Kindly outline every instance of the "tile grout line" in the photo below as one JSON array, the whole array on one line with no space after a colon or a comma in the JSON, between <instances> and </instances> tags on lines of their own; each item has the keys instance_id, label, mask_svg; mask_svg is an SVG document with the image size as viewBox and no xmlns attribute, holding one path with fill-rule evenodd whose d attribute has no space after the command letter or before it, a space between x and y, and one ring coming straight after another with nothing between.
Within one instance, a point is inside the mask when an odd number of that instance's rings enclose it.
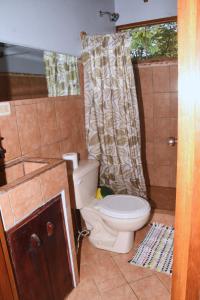
<instances>
[{"instance_id":1,"label":"tile grout line","mask_svg":"<svg viewBox=\"0 0 200 300\"><path fill-rule=\"evenodd\" d=\"M19 127L17 113L17 109L15 104L13 104L13 106L14 108L16 121L17 133L19 143L20 153L21 154L20 157L22 157L23 156L22 151L21 141L20 137L20 133L18 132L20 132Z\"/></svg>"},{"instance_id":2,"label":"tile grout line","mask_svg":"<svg viewBox=\"0 0 200 300\"><path fill-rule=\"evenodd\" d=\"M125 280L126 284L128 284L128 285L131 289L136 298L139 300L139 299L135 292L130 285L123 273L117 264L112 256L111 255L112 260L116 266L119 270L120 273Z\"/></svg>"},{"instance_id":3,"label":"tile grout line","mask_svg":"<svg viewBox=\"0 0 200 300\"><path fill-rule=\"evenodd\" d=\"M157 274L155 274L156 276L165 288L170 295L171 295L171 291L168 290L168 289L162 281ZM167 274L166 273L166 275L167 275Z\"/></svg>"},{"instance_id":4,"label":"tile grout line","mask_svg":"<svg viewBox=\"0 0 200 300\"><path fill-rule=\"evenodd\" d=\"M93 281L97 291L100 297L100 299L101 297L102 299L101 294L99 290L98 286L95 280L96 279L90 279Z\"/></svg>"}]
</instances>

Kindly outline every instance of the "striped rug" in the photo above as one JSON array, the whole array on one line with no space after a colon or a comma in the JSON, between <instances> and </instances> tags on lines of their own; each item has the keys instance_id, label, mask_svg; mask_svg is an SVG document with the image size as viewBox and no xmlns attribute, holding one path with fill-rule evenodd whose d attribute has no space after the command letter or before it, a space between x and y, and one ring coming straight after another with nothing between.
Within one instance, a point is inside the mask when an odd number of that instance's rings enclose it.
<instances>
[{"instance_id":1,"label":"striped rug","mask_svg":"<svg viewBox=\"0 0 200 300\"><path fill-rule=\"evenodd\" d=\"M174 230L174 227L156 223L151 224L151 228L144 239L139 246L136 253L133 258L129 262L132 264L165 273L170 274L172 273L173 255Z\"/></svg>"}]
</instances>

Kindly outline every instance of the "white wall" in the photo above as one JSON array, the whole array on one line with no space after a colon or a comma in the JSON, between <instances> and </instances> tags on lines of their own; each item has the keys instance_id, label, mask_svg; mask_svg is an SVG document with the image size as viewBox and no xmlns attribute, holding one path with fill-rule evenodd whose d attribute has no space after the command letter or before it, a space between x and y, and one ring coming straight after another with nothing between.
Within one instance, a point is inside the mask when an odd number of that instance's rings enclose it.
<instances>
[{"instance_id":1,"label":"white wall","mask_svg":"<svg viewBox=\"0 0 200 300\"><path fill-rule=\"evenodd\" d=\"M108 16L100 17L98 15L98 10L106 10L114 12L114 0L0 0L0 42L5 42L18 45L27 46L44 50L49 50L66 53L74 55L80 55L81 46L79 33L85 30L88 34L103 33L113 32L115 24L109 21Z\"/></svg>"},{"instance_id":2,"label":"white wall","mask_svg":"<svg viewBox=\"0 0 200 300\"><path fill-rule=\"evenodd\" d=\"M148 20L162 18L166 17L175 16L177 15L177 0L150 0L146 3L142 0L115 0L115 11L119 13L120 17L116 25L121 25L126 24Z\"/></svg>"}]
</instances>

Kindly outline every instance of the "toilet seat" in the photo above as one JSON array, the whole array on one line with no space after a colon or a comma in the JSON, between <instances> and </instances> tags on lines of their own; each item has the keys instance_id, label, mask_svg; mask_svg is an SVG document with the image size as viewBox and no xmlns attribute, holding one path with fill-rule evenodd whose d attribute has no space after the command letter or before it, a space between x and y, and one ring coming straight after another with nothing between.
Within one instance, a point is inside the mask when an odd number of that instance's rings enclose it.
<instances>
[{"instance_id":1,"label":"toilet seat","mask_svg":"<svg viewBox=\"0 0 200 300\"><path fill-rule=\"evenodd\" d=\"M100 211L102 213L113 218L126 219L138 218L144 216L145 214L150 212L150 206L148 202L144 199L140 197L129 195L109 195L104 198L96 203L94 207Z\"/></svg>"}]
</instances>

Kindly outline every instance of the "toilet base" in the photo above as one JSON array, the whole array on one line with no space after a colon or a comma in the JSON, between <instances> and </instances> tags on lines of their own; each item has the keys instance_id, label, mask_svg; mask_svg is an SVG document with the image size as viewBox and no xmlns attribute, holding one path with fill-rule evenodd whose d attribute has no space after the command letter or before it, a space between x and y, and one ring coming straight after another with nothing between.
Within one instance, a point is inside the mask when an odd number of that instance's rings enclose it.
<instances>
[{"instance_id":1,"label":"toilet base","mask_svg":"<svg viewBox=\"0 0 200 300\"><path fill-rule=\"evenodd\" d=\"M109 240L110 239L106 240L95 239L93 235L89 236L89 239L92 244L96 247L101 249L118 253L127 253L132 249L134 241L134 232L118 232L117 236L116 236L114 242L113 239Z\"/></svg>"},{"instance_id":2,"label":"toilet base","mask_svg":"<svg viewBox=\"0 0 200 300\"><path fill-rule=\"evenodd\" d=\"M92 244L96 247L101 249L119 253L128 253L132 249L134 240L134 232L138 230L143 227L148 220L149 216L149 212L142 217L135 219L118 219L110 217L100 214L97 210L93 208L92 203L91 206L87 206L80 210L82 216L85 221L87 229L90 231L89 239Z\"/></svg>"}]
</instances>

